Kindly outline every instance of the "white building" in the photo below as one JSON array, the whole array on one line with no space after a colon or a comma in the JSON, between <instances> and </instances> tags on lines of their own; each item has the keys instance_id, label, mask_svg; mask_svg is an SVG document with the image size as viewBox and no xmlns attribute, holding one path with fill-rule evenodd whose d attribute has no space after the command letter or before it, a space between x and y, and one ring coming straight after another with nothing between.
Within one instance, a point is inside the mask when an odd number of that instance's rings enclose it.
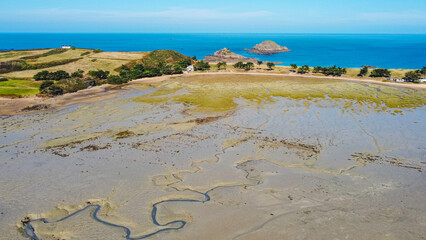
<instances>
[{"instance_id":1,"label":"white building","mask_svg":"<svg viewBox=\"0 0 426 240\"><path fill-rule=\"evenodd\" d=\"M419 82L422 83L426 83L426 79L419 79Z\"/></svg>"},{"instance_id":2,"label":"white building","mask_svg":"<svg viewBox=\"0 0 426 240\"><path fill-rule=\"evenodd\" d=\"M194 66L192 65L188 66L184 71L184 73L186 73L194 71Z\"/></svg>"},{"instance_id":3,"label":"white building","mask_svg":"<svg viewBox=\"0 0 426 240\"><path fill-rule=\"evenodd\" d=\"M70 49L72 47L69 45L64 45L63 44L62 49Z\"/></svg>"}]
</instances>

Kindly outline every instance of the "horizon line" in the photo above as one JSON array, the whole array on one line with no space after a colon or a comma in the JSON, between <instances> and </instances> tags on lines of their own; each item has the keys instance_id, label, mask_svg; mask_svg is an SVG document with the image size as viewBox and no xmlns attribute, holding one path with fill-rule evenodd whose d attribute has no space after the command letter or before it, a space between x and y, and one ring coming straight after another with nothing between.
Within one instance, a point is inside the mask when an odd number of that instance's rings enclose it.
<instances>
[{"instance_id":1,"label":"horizon line","mask_svg":"<svg viewBox=\"0 0 426 240\"><path fill-rule=\"evenodd\" d=\"M331 32L327 33L323 32L0 32L0 34L342 34L349 35L353 34L376 35L380 34L387 35L426 35L426 33L379 33L381 32L375 33L343 33Z\"/></svg>"}]
</instances>

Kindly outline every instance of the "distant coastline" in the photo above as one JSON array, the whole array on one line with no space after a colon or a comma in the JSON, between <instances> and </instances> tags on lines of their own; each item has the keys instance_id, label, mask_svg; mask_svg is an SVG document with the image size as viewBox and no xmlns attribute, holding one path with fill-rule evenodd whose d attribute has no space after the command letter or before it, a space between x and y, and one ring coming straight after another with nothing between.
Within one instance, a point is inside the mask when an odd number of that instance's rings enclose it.
<instances>
[{"instance_id":1,"label":"distant coastline","mask_svg":"<svg viewBox=\"0 0 426 240\"><path fill-rule=\"evenodd\" d=\"M284 44L293 52L275 54L270 56L261 56L260 61L281 62L283 66L289 66L292 62L298 65L321 66L331 66L336 65L348 68L358 68L364 65L376 66L380 68L399 69L417 69L423 67L426 54L426 34L420 34L294 34L84 34L18 33L0 33L0 47L5 50L13 49L18 50L56 48L66 43L80 48L93 49L101 49L107 51L128 51L132 52L149 51L157 49L173 49L187 56L195 56L200 59L205 56L213 54L217 50L227 47L237 54L250 58L258 58L259 56L244 51L245 48L253 46L267 39Z\"/></svg>"}]
</instances>

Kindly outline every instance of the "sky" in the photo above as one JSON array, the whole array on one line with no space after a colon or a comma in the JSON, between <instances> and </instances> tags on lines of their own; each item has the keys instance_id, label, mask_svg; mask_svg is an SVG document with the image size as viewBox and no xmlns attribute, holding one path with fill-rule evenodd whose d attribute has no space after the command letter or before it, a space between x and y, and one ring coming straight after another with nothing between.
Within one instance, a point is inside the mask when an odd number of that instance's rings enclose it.
<instances>
[{"instance_id":1,"label":"sky","mask_svg":"<svg viewBox=\"0 0 426 240\"><path fill-rule=\"evenodd\" d=\"M402 1L386 0L304 0L298 1L276 0L211 0L207 1L197 0L93 0L0 0L0 32L65 33L417 33L426 34L426 0L406 0Z\"/></svg>"}]
</instances>

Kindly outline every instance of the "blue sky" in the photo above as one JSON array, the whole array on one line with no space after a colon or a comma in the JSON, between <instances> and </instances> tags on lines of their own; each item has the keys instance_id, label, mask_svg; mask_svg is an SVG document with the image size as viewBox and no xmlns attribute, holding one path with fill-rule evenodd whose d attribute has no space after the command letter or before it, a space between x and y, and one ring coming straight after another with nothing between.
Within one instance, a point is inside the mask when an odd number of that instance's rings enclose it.
<instances>
[{"instance_id":1,"label":"blue sky","mask_svg":"<svg viewBox=\"0 0 426 240\"><path fill-rule=\"evenodd\" d=\"M188 33L208 32L217 33L344 33L421 33L426 34L426 0L407 0L403 1L381 0L359 0L355 1L341 0L316 0L294 1L272 0L216 0L212 1L178 0L105 0L101 1L95 0L0 0L0 32L72 32L83 33L87 32L114 33L118 32L133 33L151 33L155 32Z\"/></svg>"}]
</instances>

